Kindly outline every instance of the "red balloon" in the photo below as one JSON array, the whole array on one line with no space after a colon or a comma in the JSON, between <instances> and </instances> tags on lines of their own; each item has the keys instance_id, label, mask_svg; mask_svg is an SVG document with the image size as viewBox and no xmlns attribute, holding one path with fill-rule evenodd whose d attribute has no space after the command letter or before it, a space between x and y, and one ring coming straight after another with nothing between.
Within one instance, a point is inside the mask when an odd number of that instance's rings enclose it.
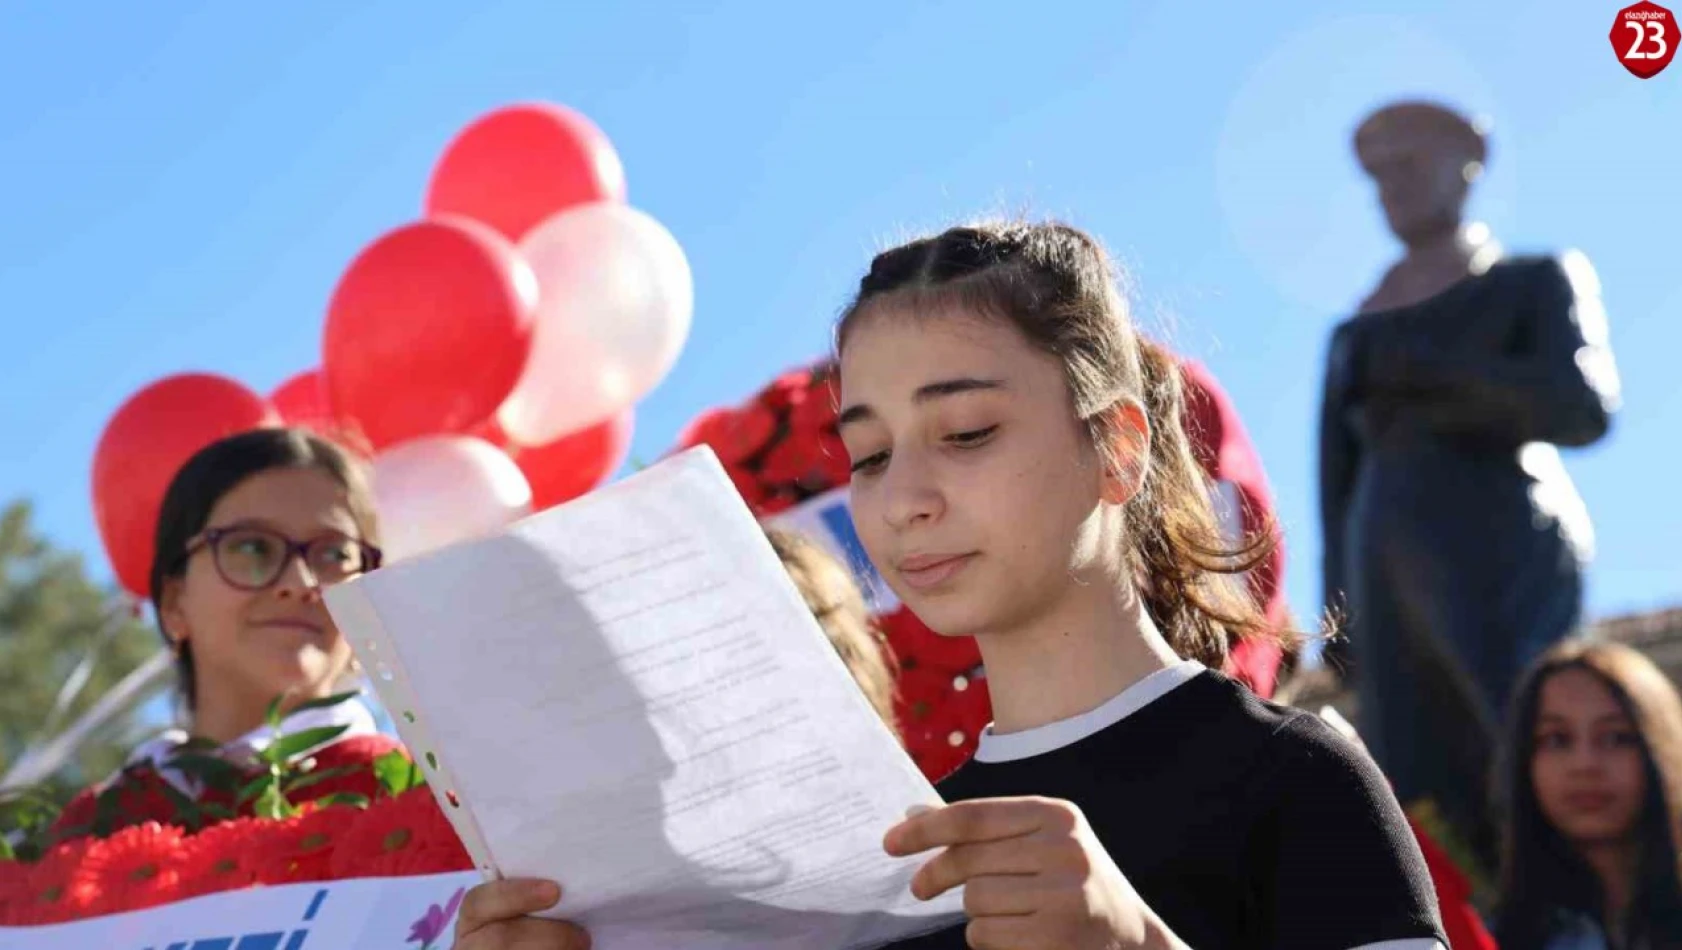
<instances>
[{"instance_id":1,"label":"red balloon","mask_svg":"<svg viewBox=\"0 0 1682 950\"><path fill-rule=\"evenodd\" d=\"M466 434L491 444L502 450L512 458L517 456L519 448L508 435L501 425L497 418L493 415L468 431Z\"/></svg>"},{"instance_id":2,"label":"red balloon","mask_svg":"<svg viewBox=\"0 0 1682 950\"><path fill-rule=\"evenodd\" d=\"M335 288L326 321L323 368L330 403L337 417L375 449L420 436L466 432L489 417L512 391L530 353L537 286L531 272L510 243L486 227L462 218L418 222L396 229L374 242L357 257Z\"/></svg>"},{"instance_id":3,"label":"red balloon","mask_svg":"<svg viewBox=\"0 0 1682 950\"><path fill-rule=\"evenodd\" d=\"M333 415L328 401L325 381L319 369L310 369L292 376L270 394L269 399L285 424L307 428L320 433L328 433L336 428Z\"/></svg>"},{"instance_id":4,"label":"red balloon","mask_svg":"<svg viewBox=\"0 0 1682 950\"><path fill-rule=\"evenodd\" d=\"M627 408L616 416L543 446L517 449L513 458L525 474L533 492L533 511L539 511L574 499L597 487L622 465L627 456L634 427L634 412Z\"/></svg>"},{"instance_id":5,"label":"red balloon","mask_svg":"<svg viewBox=\"0 0 1682 950\"><path fill-rule=\"evenodd\" d=\"M279 423L277 415L263 398L235 381L211 374L182 374L161 379L131 396L110 419L95 449L92 478L94 512L99 532L120 584L128 591L141 597L148 596L157 522L165 492L180 468L199 450L226 436Z\"/></svg>"},{"instance_id":6,"label":"red balloon","mask_svg":"<svg viewBox=\"0 0 1682 950\"><path fill-rule=\"evenodd\" d=\"M498 109L471 123L449 144L433 172L425 203L427 215L458 214L483 222L517 242L537 224L565 207L603 201L624 202L626 193L624 170L611 142L586 116L565 107L547 104L521 104Z\"/></svg>"}]
</instances>

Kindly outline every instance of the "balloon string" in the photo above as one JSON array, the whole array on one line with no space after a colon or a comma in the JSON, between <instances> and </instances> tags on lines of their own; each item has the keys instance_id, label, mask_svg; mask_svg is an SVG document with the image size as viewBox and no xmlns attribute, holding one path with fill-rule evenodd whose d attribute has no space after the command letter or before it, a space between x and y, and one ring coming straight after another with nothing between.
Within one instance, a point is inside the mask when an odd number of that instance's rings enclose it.
<instances>
[{"instance_id":1,"label":"balloon string","mask_svg":"<svg viewBox=\"0 0 1682 950\"><path fill-rule=\"evenodd\" d=\"M135 618L139 612L139 601L124 592L119 592L108 603L100 619L93 640L57 694L54 705L43 722L33 746L44 744L51 737L66 713L89 681L101 654L127 620Z\"/></svg>"}]
</instances>

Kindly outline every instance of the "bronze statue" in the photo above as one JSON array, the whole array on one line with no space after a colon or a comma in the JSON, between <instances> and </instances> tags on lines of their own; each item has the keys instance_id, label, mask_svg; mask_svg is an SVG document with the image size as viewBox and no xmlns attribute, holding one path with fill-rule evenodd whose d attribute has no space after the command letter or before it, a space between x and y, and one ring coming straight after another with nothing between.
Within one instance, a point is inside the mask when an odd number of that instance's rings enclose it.
<instances>
[{"instance_id":1,"label":"bronze statue","mask_svg":"<svg viewBox=\"0 0 1682 950\"><path fill-rule=\"evenodd\" d=\"M1354 315L1336 328L1329 347L1320 436L1320 477L1325 595L1348 637L1330 653L1334 662L1353 660L1361 732L1405 805L1433 807L1480 861L1493 863L1495 841L1482 780L1492 760L1508 693L1523 666L1580 622L1582 567L1591 545L1587 515L1554 447L1592 444L1607 432L1619 389L1593 270L1581 254L1506 257L1482 224L1463 224L1464 200L1487 160L1484 130L1450 109L1428 102L1404 102L1380 108L1357 128L1353 148L1376 186L1389 227L1406 249Z\"/></svg>"}]
</instances>

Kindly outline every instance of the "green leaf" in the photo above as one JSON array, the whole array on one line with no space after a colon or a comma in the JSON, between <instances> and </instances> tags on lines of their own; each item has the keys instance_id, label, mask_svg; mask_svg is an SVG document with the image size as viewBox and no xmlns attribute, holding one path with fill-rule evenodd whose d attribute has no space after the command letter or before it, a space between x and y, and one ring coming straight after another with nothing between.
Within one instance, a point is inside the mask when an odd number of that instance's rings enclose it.
<instances>
[{"instance_id":1,"label":"green leaf","mask_svg":"<svg viewBox=\"0 0 1682 950\"><path fill-rule=\"evenodd\" d=\"M261 753L261 759L271 765L283 763L300 753L304 752L326 743L336 738L348 729L349 725L315 727L279 737Z\"/></svg>"},{"instance_id":2,"label":"green leaf","mask_svg":"<svg viewBox=\"0 0 1682 950\"><path fill-rule=\"evenodd\" d=\"M199 737L194 737L181 744L178 748L183 752L210 752L220 749L220 744L210 739Z\"/></svg>"},{"instance_id":3,"label":"green leaf","mask_svg":"<svg viewBox=\"0 0 1682 950\"><path fill-rule=\"evenodd\" d=\"M351 774L361 771L359 766L343 766L296 775L283 781L282 790L288 794L293 793L300 789L309 787L329 779Z\"/></svg>"},{"instance_id":4,"label":"green leaf","mask_svg":"<svg viewBox=\"0 0 1682 950\"><path fill-rule=\"evenodd\" d=\"M198 807L204 816L219 821L232 820L235 816L235 811L224 805L216 803L203 803Z\"/></svg>"},{"instance_id":5,"label":"green leaf","mask_svg":"<svg viewBox=\"0 0 1682 950\"><path fill-rule=\"evenodd\" d=\"M389 752L376 758L373 764L374 771L384 792L393 797L398 796L424 782L422 774L411 758L402 749L394 749Z\"/></svg>"},{"instance_id":6,"label":"green leaf","mask_svg":"<svg viewBox=\"0 0 1682 950\"><path fill-rule=\"evenodd\" d=\"M278 728L281 722L281 708L287 695L285 692L273 698L265 713L265 722L274 728Z\"/></svg>"},{"instance_id":7,"label":"green leaf","mask_svg":"<svg viewBox=\"0 0 1682 950\"><path fill-rule=\"evenodd\" d=\"M214 756L195 753L183 753L175 756L166 763L168 767L174 768L189 776L208 783L231 780L238 777L241 771L239 767L224 759Z\"/></svg>"},{"instance_id":8,"label":"green leaf","mask_svg":"<svg viewBox=\"0 0 1682 950\"><path fill-rule=\"evenodd\" d=\"M61 811L57 804L31 789L20 789L0 796L0 828L28 833L49 827Z\"/></svg>"},{"instance_id":9,"label":"green leaf","mask_svg":"<svg viewBox=\"0 0 1682 950\"><path fill-rule=\"evenodd\" d=\"M350 700L354 699L360 695L360 690L353 690L303 702L293 708L292 712L296 713L303 710L329 708Z\"/></svg>"},{"instance_id":10,"label":"green leaf","mask_svg":"<svg viewBox=\"0 0 1682 950\"><path fill-rule=\"evenodd\" d=\"M14 861L18 860L16 853L6 835L0 834L0 861Z\"/></svg>"},{"instance_id":11,"label":"green leaf","mask_svg":"<svg viewBox=\"0 0 1682 950\"><path fill-rule=\"evenodd\" d=\"M95 817L93 823L93 834L98 837L107 837L112 833L117 817L123 786L121 780L113 782L95 797Z\"/></svg>"},{"instance_id":12,"label":"green leaf","mask_svg":"<svg viewBox=\"0 0 1682 950\"><path fill-rule=\"evenodd\" d=\"M341 792L315 800L315 804L322 806L341 805L357 808L365 809L369 807L370 803L369 797L358 793Z\"/></svg>"},{"instance_id":13,"label":"green leaf","mask_svg":"<svg viewBox=\"0 0 1682 950\"><path fill-rule=\"evenodd\" d=\"M203 821L202 809L199 804L167 782L162 782L160 786L161 791L170 801L175 810L177 817L191 830L197 830L202 827Z\"/></svg>"},{"instance_id":14,"label":"green leaf","mask_svg":"<svg viewBox=\"0 0 1682 950\"><path fill-rule=\"evenodd\" d=\"M267 773L257 778L252 780L240 789L236 797L236 805L243 805L255 799L271 786L278 785L277 775Z\"/></svg>"},{"instance_id":15,"label":"green leaf","mask_svg":"<svg viewBox=\"0 0 1682 950\"><path fill-rule=\"evenodd\" d=\"M265 786L255 800L253 810L257 817L273 820L281 820L297 812L287 800L276 785L271 783Z\"/></svg>"},{"instance_id":16,"label":"green leaf","mask_svg":"<svg viewBox=\"0 0 1682 950\"><path fill-rule=\"evenodd\" d=\"M18 801L32 801L52 805L54 800L49 792L39 785L32 785L0 790L0 804L7 804Z\"/></svg>"},{"instance_id":17,"label":"green leaf","mask_svg":"<svg viewBox=\"0 0 1682 950\"><path fill-rule=\"evenodd\" d=\"M77 838L91 835L94 831L92 824L82 824L59 829L53 834L48 836L52 845ZM35 860L35 858L27 858L24 860Z\"/></svg>"}]
</instances>

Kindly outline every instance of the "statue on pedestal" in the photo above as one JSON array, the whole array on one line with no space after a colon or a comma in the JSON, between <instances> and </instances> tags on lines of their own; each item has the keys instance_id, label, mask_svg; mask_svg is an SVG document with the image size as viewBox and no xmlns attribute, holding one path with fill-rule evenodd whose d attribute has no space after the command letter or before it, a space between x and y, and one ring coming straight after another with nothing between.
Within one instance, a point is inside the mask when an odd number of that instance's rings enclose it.
<instances>
[{"instance_id":1,"label":"statue on pedestal","mask_svg":"<svg viewBox=\"0 0 1682 950\"><path fill-rule=\"evenodd\" d=\"M1320 432L1320 492L1324 550L1324 594L1348 638L1327 653L1335 664L1352 661L1361 733L1404 804L1435 810L1480 862L1492 867L1497 847L1485 786L1509 692L1524 665L1580 622L1583 566L1593 546L1588 516L1555 448L1586 446L1606 435L1619 394L1595 272L1582 254L1507 257L1482 224L1463 222L1464 201L1488 159L1485 131L1450 108L1427 102L1402 102L1380 108L1354 134L1355 155L1376 185L1388 225L1405 249L1353 316L1337 326L1329 346Z\"/></svg>"}]
</instances>

